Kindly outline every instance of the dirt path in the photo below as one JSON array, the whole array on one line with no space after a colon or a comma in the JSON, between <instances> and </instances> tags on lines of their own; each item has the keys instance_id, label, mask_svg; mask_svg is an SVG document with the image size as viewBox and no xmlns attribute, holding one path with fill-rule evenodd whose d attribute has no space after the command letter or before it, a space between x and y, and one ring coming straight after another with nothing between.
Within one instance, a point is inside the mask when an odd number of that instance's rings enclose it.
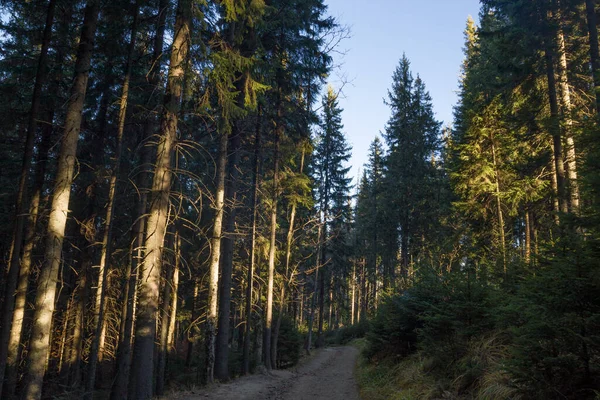
<instances>
[{"instance_id":1,"label":"dirt path","mask_svg":"<svg viewBox=\"0 0 600 400\"><path fill-rule=\"evenodd\" d=\"M175 400L270 400L359 400L358 390L353 375L354 368L358 354L358 350L351 346L324 348L310 360L301 366L294 370L273 371L272 374L257 374L237 379L229 383L217 385L199 390L166 397Z\"/></svg>"}]
</instances>

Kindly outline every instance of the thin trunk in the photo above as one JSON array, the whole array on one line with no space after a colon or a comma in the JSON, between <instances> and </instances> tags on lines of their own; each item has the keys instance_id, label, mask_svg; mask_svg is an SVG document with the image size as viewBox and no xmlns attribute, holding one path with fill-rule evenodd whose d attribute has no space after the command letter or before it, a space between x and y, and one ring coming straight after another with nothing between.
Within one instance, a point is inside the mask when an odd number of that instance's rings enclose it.
<instances>
[{"instance_id":1,"label":"thin trunk","mask_svg":"<svg viewBox=\"0 0 600 400\"><path fill-rule=\"evenodd\" d=\"M81 380L81 363L83 351L85 318L85 313L89 290L89 277L88 275L90 268L91 261L85 260L79 277L76 290L77 292L77 306L75 310L75 321L73 330L71 350L69 358L69 372L68 385L72 387L78 386Z\"/></svg>"},{"instance_id":2,"label":"thin trunk","mask_svg":"<svg viewBox=\"0 0 600 400\"><path fill-rule=\"evenodd\" d=\"M27 400L41 399L43 380L50 347L50 335L55 304L56 286L61 259L63 242L69 207L70 190L73 179L74 167L88 77L95 33L97 24L99 4L97 0L90 0L86 6L75 68L75 76L67 109L64 133L58 163L48 225L46 244L45 260L40 272L35 302L35 310L33 320L32 338L28 355L28 367L24 395Z\"/></svg>"},{"instance_id":3,"label":"thin trunk","mask_svg":"<svg viewBox=\"0 0 600 400\"><path fill-rule=\"evenodd\" d=\"M553 147L557 187L557 194L560 211L564 213L568 212L566 197L565 180L565 172L563 158L563 154L559 121L559 112L554 63L555 55L550 43L545 43L545 49L546 71L549 94L549 98L551 115L551 131L553 142Z\"/></svg>"},{"instance_id":4,"label":"thin trunk","mask_svg":"<svg viewBox=\"0 0 600 400\"><path fill-rule=\"evenodd\" d=\"M178 229L175 231L174 248L174 268L172 284L173 288L173 294L171 302L171 308L169 318L169 325L167 343L169 356L174 355L176 352L175 333L178 304L179 276L179 263L181 255L180 253L181 245L181 240Z\"/></svg>"},{"instance_id":5,"label":"thin trunk","mask_svg":"<svg viewBox=\"0 0 600 400\"><path fill-rule=\"evenodd\" d=\"M52 33L52 27L54 19L56 0L49 0L45 24L32 97L31 107L29 115L24 153L15 206L14 230L10 252L8 275L4 284L5 294L2 310L0 337L0 396L3 391L4 376L7 364L7 358L9 350L9 344L11 333L11 323L13 319L13 308L15 304L15 293L18 284L21 252L25 222L27 218L27 184L32 161L37 128L37 122L41 101L42 89L47 79L47 55Z\"/></svg>"},{"instance_id":6,"label":"thin trunk","mask_svg":"<svg viewBox=\"0 0 600 400\"><path fill-rule=\"evenodd\" d=\"M235 224L237 209L236 205L237 199L237 189L240 155L241 133L237 121L233 127L233 131L229 140L228 171L228 177L226 193L226 197L228 200L228 208L225 231L222 241L221 272L219 296L218 323L215 354L215 376L221 381L227 381L229 378L229 370L228 366L229 354L230 321L231 309L231 289L232 283Z\"/></svg>"},{"instance_id":7,"label":"thin trunk","mask_svg":"<svg viewBox=\"0 0 600 400\"><path fill-rule=\"evenodd\" d=\"M585 0L588 30L590 50L591 69L593 77L595 97L596 99L596 111L600 117L600 55L598 35L597 21L595 9L595 4L598 2L594 0Z\"/></svg>"},{"instance_id":8,"label":"thin trunk","mask_svg":"<svg viewBox=\"0 0 600 400\"><path fill-rule=\"evenodd\" d=\"M310 355L310 351L312 344L312 336L314 317L316 306L316 300L318 291L319 273L322 266L320 263L320 258L322 229L322 225L319 225L318 230L318 235L317 240L318 246L316 254L316 258L315 275L313 286L313 291L311 300L309 316L308 325L308 333L306 345L305 349L307 355Z\"/></svg>"},{"instance_id":9,"label":"thin trunk","mask_svg":"<svg viewBox=\"0 0 600 400\"><path fill-rule=\"evenodd\" d=\"M272 328L273 296L275 267L276 245L277 221L277 211L279 179L279 153L280 139L282 135L283 129L281 97L281 92L280 95L277 116L277 125L275 129L274 169L272 195L270 230L269 259L268 264L268 276L267 299L264 338L265 367L270 371L273 367L271 350Z\"/></svg>"},{"instance_id":10,"label":"thin trunk","mask_svg":"<svg viewBox=\"0 0 600 400\"><path fill-rule=\"evenodd\" d=\"M137 32L139 3L136 2L131 30L129 47L121 96L115 154L113 162L109 186L108 200L105 223L98 277L98 281L94 312L94 326L95 332L92 343L88 363L88 371L84 398L92 399L95 382L97 361L101 359L101 340L104 324L106 285L106 280L109 268L109 262L112 252L112 240L113 218L116 195L117 180L119 173L123 143L123 135L127 110L130 83Z\"/></svg>"},{"instance_id":11,"label":"thin trunk","mask_svg":"<svg viewBox=\"0 0 600 400\"><path fill-rule=\"evenodd\" d=\"M526 210L525 213L525 263L529 265L530 264L531 254L531 236L532 238L531 231L530 214L529 210Z\"/></svg>"},{"instance_id":12,"label":"thin trunk","mask_svg":"<svg viewBox=\"0 0 600 400\"><path fill-rule=\"evenodd\" d=\"M353 266L351 282L351 325L354 325L355 319L355 306L356 280L356 264L357 263L353 262Z\"/></svg>"},{"instance_id":13,"label":"thin trunk","mask_svg":"<svg viewBox=\"0 0 600 400\"><path fill-rule=\"evenodd\" d=\"M328 331L332 329L333 304L333 274L331 274L330 277L329 281L328 296L329 301L328 308L328 324L327 329Z\"/></svg>"},{"instance_id":14,"label":"thin trunk","mask_svg":"<svg viewBox=\"0 0 600 400\"><path fill-rule=\"evenodd\" d=\"M579 209L579 188L577 176L576 153L575 145L573 135L573 128L571 94L567 74L568 68L564 35L562 29L558 29L558 37L559 63L559 84L561 96L562 110L564 125L564 133L566 144L565 158L569 192L569 211L576 214Z\"/></svg>"},{"instance_id":15,"label":"thin trunk","mask_svg":"<svg viewBox=\"0 0 600 400\"><path fill-rule=\"evenodd\" d=\"M219 274L219 265L221 249L222 230L224 210L225 184L227 158L228 136L227 132L221 132L217 170L216 193L214 206L215 212L211 243L211 254L209 271L208 300L208 304L206 322L206 353L205 376L207 383L214 383L214 374L216 343L216 328L218 320L218 296Z\"/></svg>"},{"instance_id":16,"label":"thin trunk","mask_svg":"<svg viewBox=\"0 0 600 400\"><path fill-rule=\"evenodd\" d=\"M560 206L558 194L558 184L556 168L555 154L552 150L551 154L550 171L551 184L552 192L552 209L554 214L553 217L555 225L559 225L560 221L559 212L560 214Z\"/></svg>"},{"instance_id":17,"label":"thin trunk","mask_svg":"<svg viewBox=\"0 0 600 400\"><path fill-rule=\"evenodd\" d=\"M200 289L200 284L201 282L199 278L194 279L194 286L192 300L192 312L191 312L193 324L189 328L189 332L187 338L188 345L187 350L185 366L189 368L191 365L193 356L194 348L194 343L196 339L196 335L194 334L196 330L197 322L200 317L200 308L199 304L200 296L199 297Z\"/></svg>"},{"instance_id":18,"label":"thin trunk","mask_svg":"<svg viewBox=\"0 0 600 400\"><path fill-rule=\"evenodd\" d=\"M496 208L498 220L498 232L500 241L502 261L504 279L507 280L507 268L506 247L504 227L504 221L502 208L501 203L501 195L499 179L499 173L498 162L495 148L495 144L493 142L493 136L492 139L492 159L494 167L495 186Z\"/></svg>"},{"instance_id":19,"label":"thin trunk","mask_svg":"<svg viewBox=\"0 0 600 400\"><path fill-rule=\"evenodd\" d=\"M275 328L273 333L272 348L272 363L275 364L277 359L277 349L279 334L285 303L287 285L293 281L293 275L290 275L290 265L292 245L297 204L294 201L290 212L289 225L286 238L285 271L281 287L278 315ZM303 175L305 156L305 151L303 147L301 154L300 168L299 173Z\"/></svg>"},{"instance_id":20,"label":"thin trunk","mask_svg":"<svg viewBox=\"0 0 600 400\"><path fill-rule=\"evenodd\" d=\"M245 324L242 373L245 375L250 372L250 356L252 309L253 286L255 262L256 230L258 196L259 174L261 146L261 134L262 108L259 103L256 126L253 165L251 208L251 221L249 263L247 275L247 279L245 313Z\"/></svg>"},{"instance_id":21,"label":"thin trunk","mask_svg":"<svg viewBox=\"0 0 600 400\"><path fill-rule=\"evenodd\" d=\"M153 367L154 344L159 297L163 247L167 224L167 217L169 206L169 196L171 184L171 163L177 135L178 114L181 102L184 71L191 40L191 19L192 7L191 0L179 0L178 2L173 41L162 117L158 147L151 193L152 197L146 229L145 246L145 253L140 272L140 287L136 323L135 342L132 369L132 385L129 396L139 400L150 399L153 394L153 381L148 375Z\"/></svg>"},{"instance_id":22,"label":"thin trunk","mask_svg":"<svg viewBox=\"0 0 600 400\"><path fill-rule=\"evenodd\" d=\"M59 377L64 369L63 369L66 353L67 346L66 345L69 334L69 320L71 316L72 309L73 297L69 295L69 299L67 301L67 307L65 313L63 317L63 326L61 330L61 339L58 353L59 357L57 369L59 372Z\"/></svg>"},{"instance_id":23,"label":"thin trunk","mask_svg":"<svg viewBox=\"0 0 600 400\"><path fill-rule=\"evenodd\" d=\"M317 338L315 342L315 346L319 347L323 345L323 334L324 312L325 283L325 267L327 262L326 255L326 244L325 244L327 232L326 225L326 220L324 217L323 222L323 231L321 237L322 242L320 246L321 255L320 256L320 264L319 268L322 269L321 273L319 277L319 288L318 301L319 313L317 334Z\"/></svg>"}]
</instances>

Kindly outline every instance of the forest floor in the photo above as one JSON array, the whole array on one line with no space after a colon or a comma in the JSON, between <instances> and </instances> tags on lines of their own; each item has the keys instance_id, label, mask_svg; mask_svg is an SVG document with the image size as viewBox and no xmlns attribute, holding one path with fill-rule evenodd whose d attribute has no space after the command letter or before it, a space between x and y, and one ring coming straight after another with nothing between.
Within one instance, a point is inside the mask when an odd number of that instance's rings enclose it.
<instances>
[{"instance_id":1,"label":"forest floor","mask_svg":"<svg viewBox=\"0 0 600 400\"><path fill-rule=\"evenodd\" d=\"M217 384L191 391L176 393L164 398L174 400L282 400L314 400L318 399L337 400L359 400L358 388L353 375L359 351L355 347L349 346L324 348L296 367L286 370L274 370L270 373L257 373L253 375L239 378L225 384Z\"/></svg>"}]
</instances>

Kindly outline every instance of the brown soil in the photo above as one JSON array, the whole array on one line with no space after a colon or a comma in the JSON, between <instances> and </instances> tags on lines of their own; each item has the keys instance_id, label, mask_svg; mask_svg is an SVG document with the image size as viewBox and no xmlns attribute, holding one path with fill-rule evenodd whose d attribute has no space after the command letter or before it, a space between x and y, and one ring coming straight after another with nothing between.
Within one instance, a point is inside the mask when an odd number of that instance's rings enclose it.
<instances>
[{"instance_id":1,"label":"brown soil","mask_svg":"<svg viewBox=\"0 0 600 400\"><path fill-rule=\"evenodd\" d=\"M358 354L358 350L351 346L324 348L298 367L290 370L275 370L270 373L256 374L238 379L226 384L217 384L197 390L177 393L164 398L175 400L309 400L359 400L358 390L353 375L354 368Z\"/></svg>"}]
</instances>

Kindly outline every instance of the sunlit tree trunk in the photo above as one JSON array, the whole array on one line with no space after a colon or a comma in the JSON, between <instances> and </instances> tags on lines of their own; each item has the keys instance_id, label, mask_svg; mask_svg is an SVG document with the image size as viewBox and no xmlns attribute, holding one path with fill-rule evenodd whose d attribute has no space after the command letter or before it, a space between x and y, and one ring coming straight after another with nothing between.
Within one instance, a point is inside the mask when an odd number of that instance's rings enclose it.
<instances>
[{"instance_id":1,"label":"sunlit tree trunk","mask_svg":"<svg viewBox=\"0 0 600 400\"><path fill-rule=\"evenodd\" d=\"M530 212L527 208L525 211L525 256L524 254L525 262L526 264L530 264L531 256L531 236L532 238L531 229Z\"/></svg>"},{"instance_id":2,"label":"sunlit tree trunk","mask_svg":"<svg viewBox=\"0 0 600 400\"><path fill-rule=\"evenodd\" d=\"M265 316L264 342L265 366L270 371L273 367L271 351L273 300L276 248L277 218L277 210L279 183L279 151L280 141L283 131L283 117L281 93L279 93L279 101L275 131L273 179L270 218L270 237L268 267L267 294L267 302Z\"/></svg>"},{"instance_id":3,"label":"sunlit tree trunk","mask_svg":"<svg viewBox=\"0 0 600 400\"><path fill-rule=\"evenodd\" d=\"M237 120L234 124L228 147L228 174L226 193L226 198L228 202L225 232L222 239L221 270L219 297L218 320L215 355L215 376L221 381L229 380L229 367L228 369L231 305L231 295L235 225L237 210L237 189L239 170L241 135ZM243 105L243 100L238 101L238 105Z\"/></svg>"},{"instance_id":4,"label":"sunlit tree trunk","mask_svg":"<svg viewBox=\"0 0 600 400\"><path fill-rule=\"evenodd\" d=\"M86 5L81 35L78 48L75 69L75 76L67 109L64 133L60 150L47 231L44 263L41 269L38 284L35 301L35 310L33 318L32 338L28 355L28 365L26 381L24 391L24 398L28 400L40 399L42 394L42 386L50 345L50 336L55 303L56 285L61 259L63 242L69 207L70 190L73 179L74 167L81 122L94 39L97 24L99 4L97 0L90 0Z\"/></svg>"},{"instance_id":5,"label":"sunlit tree trunk","mask_svg":"<svg viewBox=\"0 0 600 400\"><path fill-rule=\"evenodd\" d=\"M211 254L209 272L208 297L208 304L206 322L206 352L205 375L206 381L211 384L214 380L214 370L216 346L216 330L218 319L218 300L219 268L224 210L225 184L227 157L228 135L225 131L220 133L218 162L217 167L217 175L215 200L214 204L215 212L214 222L211 241Z\"/></svg>"},{"instance_id":6,"label":"sunlit tree trunk","mask_svg":"<svg viewBox=\"0 0 600 400\"><path fill-rule=\"evenodd\" d=\"M174 267L172 283L172 287L173 295L171 301L171 305L169 319L169 326L167 336L168 355L171 359L171 356L176 354L175 332L176 328L176 320L178 307L179 289L179 281L180 269L179 264L181 257L180 248L181 250L181 240L178 229L175 231L174 246Z\"/></svg>"},{"instance_id":7,"label":"sunlit tree trunk","mask_svg":"<svg viewBox=\"0 0 600 400\"><path fill-rule=\"evenodd\" d=\"M498 235L500 242L500 246L504 279L507 280L507 265L506 244L504 228L504 217L502 208L501 197L499 173L498 162L496 151L496 148L493 137L491 137L492 160L494 168L494 186L496 202L496 209L498 221Z\"/></svg>"},{"instance_id":8,"label":"sunlit tree trunk","mask_svg":"<svg viewBox=\"0 0 600 400\"><path fill-rule=\"evenodd\" d=\"M565 42L563 30L559 29L557 33L559 57L559 85L561 97L563 119L564 123L564 133L566 145L565 153L566 169L566 174L568 179L569 199L569 211L575 213L579 211L579 187L577 175L576 154L575 144L573 136L572 104L571 99L571 91L569 84L567 73L568 69Z\"/></svg>"},{"instance_id":9,"label":"sunlit tree trunk","mask_svg":"<svg viewBox=\"0 0 600 400\"><path fill-rule=\"evenodd\" d=\"M548 88L551 116L551 131L553 143L554 169L555 167L557 186L557 194L560 211L564 213L568 212L568 205L566 199L565 171L564 167L562 143L559 122L559 112L554 63L555 57L554 52L550 43L545 42L545 51L546 71Z\"/></svg>"},{"instance_id":10,"label":"sunlit tree trunk","mask_svg":"<svg viewBox=\"0 0 600 400\"><path fill-rule=\"evenodd\" d=\"M17 383L17 370L20 358L24 317L27 305L26 300L32 266L32 259L40 207L40 202L46 174L47 160L52 138L54 114L54 105L52 105L45 125L42 129L42 139L38 151L36 162L35 181L32 193L23 249L23 253L16 292L8 349L6 373L5 377L6 381L3 391L6 396L13 396ZM51 88L57 88L60 80L59 78ZM51 89L49 93L56 93L56 91Z\"/></svg>"},{"instance_id":11,"label":"sunlit tree trunk","mask_svg":"<svg viewBox=\"0 0 600 400\"><path fill-rule=\"evenodd\" d=\"M151 202L146 227L144 258L140 267L140 288L137 311L134 353L133 358L130 397L141 400L151 398L153 394L153 380L149 378L149 371L153 370L153 363L154 344L158 306L164 239L166 231L171 181L171 163L177 134L178 114L181 102L185 66L191 43L192 4L190 0L178 0L177 11L164 104L151 195Z\"/></svg>"},{"instance_id":12,"label":"sunlit tree trunk","mask_svg":"<svg viewBox=\"0 0 600 400\"><path fill-rule=\"evenodd\" d=\"M9 350L9 344L11 333L11 323L13 319L13 309L15 305L15 292L18 286L21 253L25 223L27 219L27 184L32 160L37 128L37 122L41 101L42 89L47 77L47 55L52 33L52 27L54 19L56 0L50 0L47 8L45 25L32 96L31 108L29 114L25 146L15 205L15 211L14 226L7 277L4 289L5 296L2 308L0 335L0 396L3 392L4 375L7 365L7 358ZM12 365L8 368L14 369L16 360L10 360Z\"/></svg>"}]
</instances>

